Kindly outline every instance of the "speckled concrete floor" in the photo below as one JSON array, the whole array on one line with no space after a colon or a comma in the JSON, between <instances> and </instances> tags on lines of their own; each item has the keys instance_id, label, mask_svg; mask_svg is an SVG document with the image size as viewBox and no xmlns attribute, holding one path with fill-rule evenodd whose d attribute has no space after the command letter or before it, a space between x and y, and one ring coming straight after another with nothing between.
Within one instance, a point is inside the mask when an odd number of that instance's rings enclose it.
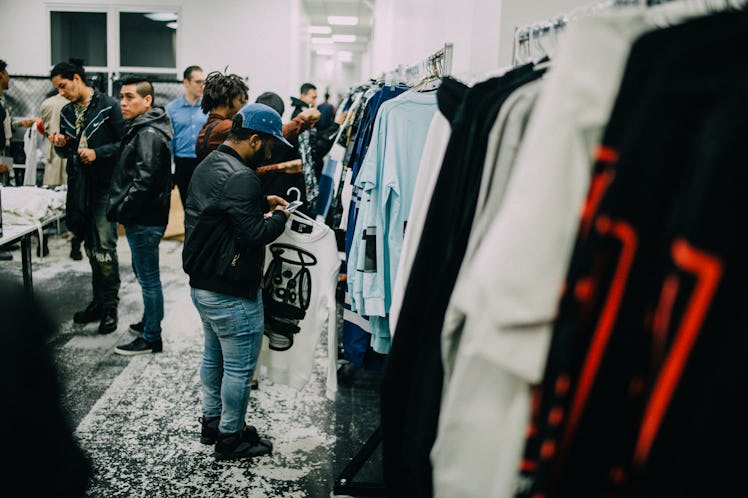
<instances>
[{"instance_id":1,"label":"speckled concrete floor","mask_svg":"<svg viewBox=\"0 0 748 498\"><path fill-rule=\"evenodd\" d=\"M324 398L325 342L318 346L315 374L305 389L298 393L282 385L273 385L260 375L260 389L252 392L247 420L274 441L274 454L249 461L218 463L212 458L212 447L199 444L200 395L198 370L202 346L202 332L198 316L190 300L186 276L181 269L181 241L162 240L161 263L166 315L163 324L164 353L126 358L111 353L114 346L132 340L126 325L138 321L141 311L140 289L130 267L130 252L123 236L118 243L122 282L119 311L120 330L104 337L96 334L96 323L83 327L72 324L72 313L90 301L90 269L87 261L72 261L68 256L69 244L60 236L50 236L50 257L33 259L34 292L56 318L60 329L53 342L66 389L65 400L80 443L95 463L95 476L88 493L92 497L257 497L330 497L336 477L378 425L378 373L357 371L350 386L340 386L336 402ZM378 450L358 475L358 480L381 483L381 454ZM0 271L20 278L20 253L16 250L14 262L0 262Z\"/></svg>"}]
</instances>

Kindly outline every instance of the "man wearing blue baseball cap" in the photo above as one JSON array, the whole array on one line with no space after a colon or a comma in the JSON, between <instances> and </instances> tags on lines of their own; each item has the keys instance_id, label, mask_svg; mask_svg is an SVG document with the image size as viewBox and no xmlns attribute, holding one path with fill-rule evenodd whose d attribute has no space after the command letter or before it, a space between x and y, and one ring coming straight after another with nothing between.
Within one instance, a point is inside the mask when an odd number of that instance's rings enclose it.
<instances>
[{"instance_id":1,"label":"man wearing blue baseball cap","mask_svg":"<svg viewBox=\"0 0 748 498\"><path fill-rule=\"evenodd\" d=\"M254 170L263 160L269 158L273 147L278 145L291 146L282 136L281 116L267 105L254 103L245 106L234 116L228 138L198 165L189 185L185 211L185 239L183 249L183 269L189 275L192 300L200 315L204 330L204 351L200 369L202 389L201 443L215 445L214 457L218 460L230 460L267 454L272 451L271 441L259 437L256 429L245 422L251 382L262 342L264 323L262 295L260 287L264 246L279 237L284 230L289 212L284 209L288 202L278 196L263 196L261 183Z\"/></svg>"}]
</instances>

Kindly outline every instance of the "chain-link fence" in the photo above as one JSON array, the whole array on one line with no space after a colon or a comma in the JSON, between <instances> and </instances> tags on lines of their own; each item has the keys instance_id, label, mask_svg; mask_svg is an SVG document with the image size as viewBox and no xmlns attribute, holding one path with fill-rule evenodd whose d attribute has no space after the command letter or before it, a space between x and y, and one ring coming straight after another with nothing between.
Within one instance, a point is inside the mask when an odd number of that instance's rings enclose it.
<instances>
[{"instance_id":1,"label":"chain-link fence","mask_svg":"<svg viewBox=\"0 0 748 498\"><path fill-rule=\"evenodd\" d=\"M10 111L12 116L16 118L30 118L39 116L39 108L43 100L56 92L48 75L41 76L31 75L10 75L10 87L4 94L6 104ZM89 84L100 91L107 92L106 73L89 73L87 77Z\"/></svg>"},{"instance_id":2,"label":"chain-link fence","mask_svg":"<svg viewBox=\"0 0 748 498\"><path fill-rule=\"evenodd\" d=\"M10 75L10 88L3 94L11 115L16 118L39 117L39 108L43 100L56 92L51 83L49 76L19 75ZM152 78L155 95L155 105L165 106L172 100L181 96L184 91L183 82L171 79L160 79ZM88 73L87 77L89 85L106 94L108 85L106 73ZM112 95L117 100L120 86L119 80L115 79L112 86L113 90Z\"/></svg>"},{"instance_id":3,"label":"chain-link fence","mask_svg":"<svg viewBox=\"0 0 748 498\"><path fill-rule=\"evenodd\" d=\"M40 105L49 96L57 93L50 80L49 76L21 75L10 75L10 88L3 93L7 110L14 119L21 118L38 118ZM152 78L155 96L155 105L165 106L171 101L183 95L184 90L183 83L177 80ZM20 127L13 130L10 152L15 164L24 164L26 160L24 148L24 136L26 129ZM87 73L88 85L107 94L108 82L106 73ZM112 96L118 100L120 85L119 79L113 79L112 84ZM16 184L18 184L18 173L23 174L23 170L16 170Z\"/></svg>"}]
</instances>

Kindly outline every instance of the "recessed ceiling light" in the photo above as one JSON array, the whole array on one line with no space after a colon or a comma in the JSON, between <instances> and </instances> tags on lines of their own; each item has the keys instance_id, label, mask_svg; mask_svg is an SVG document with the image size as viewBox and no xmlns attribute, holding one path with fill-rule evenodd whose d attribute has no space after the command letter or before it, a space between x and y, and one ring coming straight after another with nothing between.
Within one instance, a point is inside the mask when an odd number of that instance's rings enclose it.
<instances>
[{"instance_id":1,"label":"recessed ceiling light","mask_svg":"<svg viewBox=\"0 0 748 498\"><path fill-rule=\"evenodd\" d=\"M165 26L171 29L172 29L176 30L178 27L178 23L176 22L170 22L165 25Z\"/></svg>"},{"instance_id":2,"label":"recessed ceiling light","mask_svg":"<svg viewBox=\"0 0 748 498\"><path fill-rule=\"evenodd\" d=\"M358 24L358 17L352 16L328 16L328 23L331 25L341 25L352 26Z\"/></svg>"},{"instance_id":3,"label":"recessed ceiling light","mask_svg":"<svg viewBox=\"0 0 748 498\"><path fill-rule=\"evenodd\" d=\"M332 28L328 26L311 26L308 28L308 32L312 34L329 34L332 32Z\"/></svg>"},{"instance_id":4,"label":"recessed ceiling light","mask_svg":"<svg viewBox=\"0 0 748 498\"><path fill-rule=\"evenodd\" d=\"M143 15L150 20L161 22L166 22L177 21L178 17L176 13L168 12L155 12L151 13L147 13Z\"/></svg>"},{"instance_id":5,"label":"recessed ceiling light","mask_svg":"<svg viewBox=\"0 0 748 498\"><path fill-rule=\"evenodd\" d=\"M323 44L327 45L328 44L332 44L333 42L332 38L315 37L311 37L311 42L317 44Z\"/></svg>"},{"instance_id":6,"label":"recessed ceiling light","mask_svg":"<svg viewBox=\"0 0 748 498\"><path fill-rule=\"evenodd\" d=\"M356 40L356 36L354 35L344 35L341 34L337 35L332 35L332 39L334 42L351 43L355 42Z\"/></svg>"}]
</instances>

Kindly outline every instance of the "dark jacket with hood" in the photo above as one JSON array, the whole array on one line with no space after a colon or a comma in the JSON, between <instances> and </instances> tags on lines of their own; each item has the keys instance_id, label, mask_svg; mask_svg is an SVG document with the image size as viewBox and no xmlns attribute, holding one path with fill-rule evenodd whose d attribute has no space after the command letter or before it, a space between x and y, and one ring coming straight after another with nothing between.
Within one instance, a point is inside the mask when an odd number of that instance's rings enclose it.
<instances>
[{"instance_id":1,"label":"dark jacket with hood","mask_svg":"<svg viewBox=\"0 0 748 498\"><path fill-rule=\"evenodd\" d=\"M295 118L299 114L309 107L309 104L295 97L291 97L291 105L294 109L291 115L291 119Z\"/></svg>"},{"instance_id":2,"label":"dark jacket with hood","mask_svg":"<svg viewBox=\"0 0 748 498\"><path fill-rule=\"evenodd\" d=\"M267 220L264 215L268 208L267 199L263 194L260 179L232 148L226 145L221 145L211 153L196 167L190 182L185 211L185 238L183 248L183 269L189 275L191 287L244 298L255 299L261 280L265 246L283 233L287 219L285 214L275 210Z\"/></svg>"},{"instance_id":3,"label":"dark jacket with hood","mask_svg":"<svg viewBox=\"0 0 748 498\"><path fill-rule=\"evenodd\" d=\"M138 116L131 121L122 142L119 162L113 175L107 212L107 218L111 221L117 221L125 225L167 226L172 189L170 143L173 136L171 122L164 108L157 106L147 112Z\"/></svg>"}]
</instances>

